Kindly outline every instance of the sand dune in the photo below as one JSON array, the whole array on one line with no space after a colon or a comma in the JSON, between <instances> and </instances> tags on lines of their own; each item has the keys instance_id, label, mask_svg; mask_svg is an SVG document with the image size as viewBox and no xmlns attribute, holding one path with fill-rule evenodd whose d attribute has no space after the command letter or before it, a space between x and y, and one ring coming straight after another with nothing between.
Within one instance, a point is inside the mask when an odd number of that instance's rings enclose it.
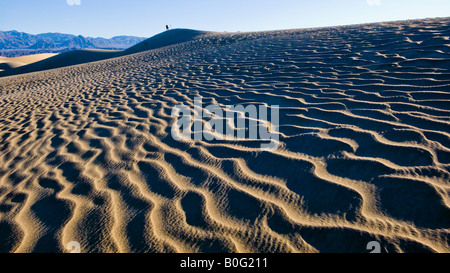
<instances>
[{"instance_id":1,"label":"sand dune","mask_svg":"<svg viewBox=\"0 0 450 273\"><path fill-rule=\"evenodd\" d=\"M154 36L125 50L111 50L89 49L76 50L60 54L53 54L53 56L45 54L41 54L12 58L3 58L9 59L7 64L2 65L0 60L0 69L6 70L3 72L0 71L0 77L22 74L53 69L81 64L119 57L177 44L189 41L197 37L209 34L209 32L185 29L174 29Z\"/></svg>"},{"instance_id":2,"label":"sand dune","mask_svg":"<svg viewBox=\"0 0 450 273\"><path fill-rule=\"evenodd\" d=\"M233 34L210 33L188 37L171 45L158 40L162 48L96 62L0 79L0 252L64 252L69 241L80 242L82 252L367 252L368 241L379 241L383 252L450 252L450 19L423 20L328 28ZM247 103L280 105L280 148L273 151L261 151L253 141L236 140L176 142L171 136L172 108L180 104L191 105L197 96L221 106Z\"/></svg>"},{"instance_id":3,"label":"sand dune","mask_svg":"<svg viewBox=\"0 0 450 273\"><path fill-rule=\"evenodd\" d=\"M22 66L26 64L18 62L16 62L4 61L0 61L0 71L8 70L17 68Z\"/></svg>"},{"instance_id":4,"label":"sand dune","mask_svg":"<svg viewBox=\"0 0 450 273\"><path fill-rule=\"evenodd\" d=\"M42 54L36 54L25 56L9 58L5 57L0 57L0 70L7 70L27 65L44 60L45 59L53 57L57 55L58 54L50 53L44 53Z\"/></svg>"},{"instance_id":5,"label":"sand dune","mask_svg":"<svg viewBox=\"0 0 450 273\"><path fill-rule=\"evenodd\" d=\"M54 56L42 59L38 61L26 64L26 63L19 66L13 67L15 69L8 70L0 73L0 77L34 72L53 69L63 67L70 66L92 62L117 57L121 51L113 50L82 49L59 54L54 54ZM20 58L25 58L30 56L17 57Z\"/></svg>"},{"instance_id":6,"label":"sand dune","mask_svg":"<svg viewBox=\"0 0 450 273\"><path fill-rule=\"evenodd\" d=\"M8 58L6 57L0 57L0 62L17 62L25 64L29 64L43 60L57 55L59 54L51 53L44 53L40 54L37 54L24 56Z\"/></svg>"},{"instance_id":7,"label":"sand dune","mask_svg":"<svg viewBox=\"0 0 450 273\"><path fill-rule=\"evenodd\" d=\"M127 55L160 48L167 46L181 43L190 41L200 36L202 36L213 33L209 32L201 31L186 29L172 29L174 30L167 31L154 36L125 50L124 51L123 55Z\"/></svg>"}]
</instances>

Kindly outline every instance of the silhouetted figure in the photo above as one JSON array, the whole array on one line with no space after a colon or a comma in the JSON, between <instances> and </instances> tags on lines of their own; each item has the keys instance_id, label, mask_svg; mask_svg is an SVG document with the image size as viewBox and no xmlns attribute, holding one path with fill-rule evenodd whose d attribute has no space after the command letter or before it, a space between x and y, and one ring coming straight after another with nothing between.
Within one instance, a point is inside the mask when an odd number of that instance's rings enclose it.
<instances>
[{"instance_id":1,"label":"silhouetted figure","mask_svg":"<svg viewBox=\"0 0 450 273\"><path fill-rule=\"evenodd\" d=\"M166 26L166 30L169 30L169 26L167 24Z\"/></svg>"}]
</instances>

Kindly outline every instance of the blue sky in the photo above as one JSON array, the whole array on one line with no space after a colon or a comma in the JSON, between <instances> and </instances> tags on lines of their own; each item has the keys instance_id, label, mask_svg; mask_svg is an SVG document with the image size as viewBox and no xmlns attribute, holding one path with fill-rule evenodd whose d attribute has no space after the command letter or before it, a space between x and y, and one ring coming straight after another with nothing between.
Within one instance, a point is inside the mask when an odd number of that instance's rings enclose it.
<instances>
[{"instance_id":1,"label":"blue sky","mask_svg":"<svg viewBox=\"0 0 450 273\"><path fill-rule=\"evenodd\" d=\"M16 30L34 34L49 32L60 32L95 37L104 37L108 38L118 35L132 35L146 37L152 36L164 30L165 25L169 23L173 27L217 31L256 31L330 26L396 20L450 16L450 0L444 0L225 0L221 1L207 0L45 0L0 0L0 30ZM73 1L80 1L82 5L68 5Z\"/></svg>"}]
</instances>

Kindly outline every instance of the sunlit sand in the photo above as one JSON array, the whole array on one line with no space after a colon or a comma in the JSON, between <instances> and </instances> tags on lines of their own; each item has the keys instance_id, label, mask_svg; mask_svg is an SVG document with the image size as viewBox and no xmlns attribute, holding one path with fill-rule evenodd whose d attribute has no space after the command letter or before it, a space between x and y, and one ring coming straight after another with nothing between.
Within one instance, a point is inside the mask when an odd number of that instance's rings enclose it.
<instances>
[{"instance_id":1,"label":"sunlit sand","mask_svg":"<svg viewBox=\"0 0 450 273\"><path fill-rule=\"evenodd\" d=\"M0 78L0 252L65 252L68 242L80 242L82 252L366 252L369 241L378 241L385 252L450 252L450 218L450 42L449 35L450 19L423 20L324 28L251 33L219 33L178 30L169 31L122 52L89 52L95 54L117 54L92 59L81 51L45 59L37 72ZM195 97L222 107L238 104L280 105L279 149L272 151L262 151L255 141L234 140L212 141L201 140L177 141L171 136L172 108L181 104L192 106ZM58 68L54 66L83 56L88 63Z\"/></svg>"}]
</instances>

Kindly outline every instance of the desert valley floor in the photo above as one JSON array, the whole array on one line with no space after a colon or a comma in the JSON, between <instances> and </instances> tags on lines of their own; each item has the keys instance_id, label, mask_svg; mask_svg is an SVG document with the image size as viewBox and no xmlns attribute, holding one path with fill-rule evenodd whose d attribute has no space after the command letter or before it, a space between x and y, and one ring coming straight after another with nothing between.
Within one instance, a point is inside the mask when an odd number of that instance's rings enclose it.
<instances>
[{"instance_id":1,"label":"desert valley floor","mask_svg":"<svg viewBox=\"0 0 450 273\"><path fill-rule=\"evenodd\" d=\"M80 242L82 252L370 252L365 248L370 241L379 241L383 252L450 252L450 20L446 18L325 28L251 33L207 33L176 29L178 36L196 32L188 41L150 50L141 49L138 53L80 65L0 78L0 252L65 252L70 241ZM271 151L260 150L258 141L242 140L209 140L175 141L171 135L172 109L179 104L192 106L195 97L202 97L205 104L216 104L224 108L228 105L249 104L280 105L279 149Z\"/></svg>"}]
</instances>

